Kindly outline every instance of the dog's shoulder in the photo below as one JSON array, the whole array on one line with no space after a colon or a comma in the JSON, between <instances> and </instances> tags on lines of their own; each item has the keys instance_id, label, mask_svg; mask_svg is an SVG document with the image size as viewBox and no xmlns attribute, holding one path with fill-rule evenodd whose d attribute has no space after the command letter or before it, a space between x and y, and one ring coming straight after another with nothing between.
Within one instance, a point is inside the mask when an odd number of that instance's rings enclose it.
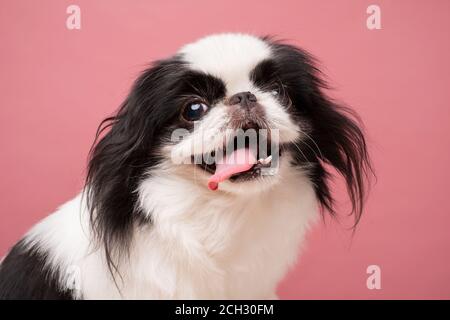
<instances>
[{"instance_id":1,"label":"dog's shoulder","mask_svg":"<svg viewBox=\"0 0 450 320\"><path fill-rule=\"evenodd\" d=\"M20 240L9 252L0 265L0 299L22 299L26 300L37 299L65 300L72 299L72 294L69 290L60 288L58 271L50 268L46 262L47 258L47 254L36 247L28 245L24 240Z\"/></svg>"}]
</instances>

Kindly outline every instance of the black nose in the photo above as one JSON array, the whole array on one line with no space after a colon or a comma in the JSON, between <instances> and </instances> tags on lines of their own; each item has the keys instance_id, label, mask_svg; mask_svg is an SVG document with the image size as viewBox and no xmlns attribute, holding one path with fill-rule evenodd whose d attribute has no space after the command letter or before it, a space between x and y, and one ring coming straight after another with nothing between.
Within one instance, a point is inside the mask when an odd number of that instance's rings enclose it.
<instances>
[{"instance_id":1,"label":"black nose","mask_svg":"<svg viewBox=\"0 0 450 320\"><path fill-rule=\"evenodd\" d=\"M242 92L235 94L229 98L229 102L228 100L229 105L234 105L238 104L242 106L243 107L250 108L254 106L257 101L257 99L255 95L250 92Z\"/></svg>"}]
</instances>

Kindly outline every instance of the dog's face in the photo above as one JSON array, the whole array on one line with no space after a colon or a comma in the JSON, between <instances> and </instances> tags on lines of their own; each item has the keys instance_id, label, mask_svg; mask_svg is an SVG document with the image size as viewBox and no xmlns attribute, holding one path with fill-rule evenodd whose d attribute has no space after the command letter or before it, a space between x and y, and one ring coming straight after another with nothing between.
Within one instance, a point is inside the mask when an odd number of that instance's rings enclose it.
<instances>
[{"instance_id":1,"label":"dog's face","mask_svg":"<svg viewBox=\"0 0 450 320\"><path fill-rule=\"evenodd\" d=\"M299 142L306 127L302 128L302 119L293 107L287 88L287 66L283 65L283 58L268 41L246 35L221 35L208 37L184 47L177 57L182 63L174 67L180 72L172 79L171 98L174 113L179 115L168 122L171 135L170 143L163 143L162 150L163 162L168 174L176 174L215 190L238 194L245 188L247 194L252 191L258 192L278 182L283 171L288 169L291 158L289 150L291 146Z\"/></svg>"},{"instance_id":2,"label":"dog's face","mask_svg":"<svg viewBox=\"0 0 450 320\"><path fill-rule=\"evenodd\" d=\"M106 243L116 237L113 230L132 224L136 209L136 191L142 181L150 176L155 169L203 186L207 192L225 192L239 196L242 189L258 192L279 183L282 176L301 170L314 187L318 201L324 208L333 212L332 197L328 184L327 164L335 168L345 179L357 220L361 212L364 193L364 177L370 167L363 135L349 110L336 104L323 93L324 84L311 56L301 49L264 38L238 34L226 34L207 37L184 47L173 57L156 63L141 75L116 116L105 120L99 132L110 129L100 140L93 150L89 168L87 183L91 212L95 212L101 234L110 238Z\"/></svg>"}]
</instances>

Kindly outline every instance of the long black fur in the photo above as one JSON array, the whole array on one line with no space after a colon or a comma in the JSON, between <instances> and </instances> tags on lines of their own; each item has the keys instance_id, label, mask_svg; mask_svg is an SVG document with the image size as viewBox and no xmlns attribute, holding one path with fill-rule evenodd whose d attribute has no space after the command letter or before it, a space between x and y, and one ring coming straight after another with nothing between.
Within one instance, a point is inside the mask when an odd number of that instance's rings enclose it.
<instances>
[{"instance_id":1,"label":"long black fur","mask_svg":"<svg viewBox=\"0 0 450 320\"><path fill-rule=\"evenodd\" d=\"M61 288L59 280L59 272L56 270L47 266L47 254L41 251L36 247L25 244L23 240L16 244L5 258L0 265L0 300L69 300L73 299L73 292L69 290Z\"/></svg>"},{"instance_id":2,"label":"long black fur","mask_svg":"<svg viewBox=\"0 0 450 320\"><path fill-rule=\"evenodd\" d=\"M326 96L324 90L329 89L321 72L317 67L317 61L307 52L293 46L272 41L271 45L275 56L273 61L275 72L289 97L291 104L294 108L294 113L307 137L302 141L298 141L297 146L302 146L301 151L294 147L297 165L308 164L310 177L315 187L317 198L324 209L333 215L335 215L334 202L329 186L331 175L324 164L332 166L344 177L352 207L351 212L355 217L354 227L359 222L363 209L367 186L374 173L371 164L364 134L361 128L361 121L355 112L349 108L338 103Z\"/></svg>"}]
</instances>

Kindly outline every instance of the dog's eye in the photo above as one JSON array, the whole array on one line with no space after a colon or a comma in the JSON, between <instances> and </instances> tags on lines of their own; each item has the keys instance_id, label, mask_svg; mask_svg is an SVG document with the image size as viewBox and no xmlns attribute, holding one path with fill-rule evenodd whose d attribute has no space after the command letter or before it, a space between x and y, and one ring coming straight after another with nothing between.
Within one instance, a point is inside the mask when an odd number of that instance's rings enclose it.
<instances>
[{"instance_id":1,"label":"dog's eye","mask_svg":"<svg viewBox=\"0 0 450 320\"><path fill-rule=\"evenodd\" d=\"M270 93L272 96L277 97L279 96L282 90L282 85L279 83L277 83L271 88Z\"/></svg>"},{"instance_id":2,"label":"dog's eye","mask_svg":"<svg viewBox=\"0 0 450 320\"><path fill-rule=\"evenodd\" d=\"M183 117L188 121L196 121L203 117L203 116L206 112L208 110L208 106L206 104L198 102L188 104L185 108L183 112Z\"/></svg>"}]
</instances>

